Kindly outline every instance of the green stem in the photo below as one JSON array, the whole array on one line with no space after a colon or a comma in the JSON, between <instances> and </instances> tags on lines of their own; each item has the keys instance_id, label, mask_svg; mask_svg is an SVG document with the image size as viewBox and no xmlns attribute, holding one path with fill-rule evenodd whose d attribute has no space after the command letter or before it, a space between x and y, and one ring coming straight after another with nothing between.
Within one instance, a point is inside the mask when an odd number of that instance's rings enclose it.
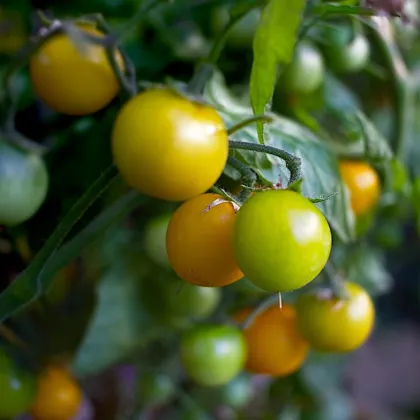
<instances>
[{"instance_id":1,"label":"green stem","mask_svg":"<svg viewBox=\"0 0 420 420\"><path fill-rule=\"evenodd\" d=\"M302 180L301 167L301 160L300 158L281 149L278 149L274 147L255 143L242 142L234 141L229 141L229 145L231 149L245 150L256 151L254 152L264 153L276 156L285 161L286 166L290 173L289 186Z\"/></svg>"},{"instance_id":2,"label":"green stem","mask_svg":"<svg viewBox=\"0 0 420 420\"><path fill-rule=\"evenodd\" d=\"M229 165L235 169L240 173L242 182L246 188L243 188L239 196L239 201L242 202L246 200L250 195L255 184L257 180L257 174L250 168L245 165L237 159L231 156L229 156L227 161L228 165Z\"/></svg>"},{"instance_id":3,"label":"green stem","mask_svg":"<svg viewBox=\"0 0 420 420\"><path fill-rule=\"evenodd\" d=\"M242 324L242 329L246 329L250 327L257 317L264 312L269 308L275 305L279 300L279 298L278 294L274 294L276 295L271 295L269 296L260 303L248 316L244 321Z\"/></svg>"},{"instance_id":4,"label":"green stem","mask_svg":"<svg viewBox=\"0 0 420 420\"><path fill-rule=\"evenodd\" d=\"M118 63L115 52L117 52L115 48L109 45L106 49L106 54L109 62L118 81L120 87L122 91L129 97L135 96L137 92L135 83L133 84L125 75L123 70Z\"/></svg>"},{"instance_id":5,"label":"green stem","mask_svg":"<svg viewBox=\"0 0 420 420\"><path fill-rule=\"evenodd\" d=\"M337 271L331 262L328 262L325 267L324 271L327 277L329 284L334 295L340 299L344 300L348 300L350 297L345 285L343 278L337 273Z\"/></svg>"},{"instance_id":6,"label":"green stem","mask_svg":"<svg viewBox=\"0 0 420 420\"><path fill-rule=\"evenodd\" d=\"M213 193L218 194L225 198L226 200L230 200L231 201L237 205L240 206L240 203L231 195L225 191L221 188L220 188L215 185L209 189L213 192Z\"/></svg>"},{"instance_id":7,"label":"green stem","mask_svg":"<svg viewBox=\"0 0 420 420\"><path fill-rule=\"evenodd\" d=\"M114 181L119 179L115 166L111 165L82 196L67 213L28 267L8 286L0 296L0 323L36 299L47 289L51 282L51 278L45 277L45 269L51 261L58 248L73 227L80 219L91 205L95 202L110 185Z\"/></svg>"},{"instance_id":8,"label":"green stem","mask_svg":"<svg viewBox=\"0 0 420 420\"><path fill-rule=\"evenodd\" d=\"M231 127L227 130L227 132L229 136L252 124L260 122L264 123L265 122L271 122L273 121L272 117L265 115L258 115L249 118Z\"/></svg>"}]
</instances>

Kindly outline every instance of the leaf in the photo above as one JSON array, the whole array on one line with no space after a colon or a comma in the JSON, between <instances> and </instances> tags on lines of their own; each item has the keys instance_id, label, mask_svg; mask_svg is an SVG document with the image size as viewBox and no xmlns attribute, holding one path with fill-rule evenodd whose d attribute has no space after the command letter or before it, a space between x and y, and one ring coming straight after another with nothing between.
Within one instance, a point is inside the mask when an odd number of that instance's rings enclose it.
<instances>
[{"instance_id":1,"label":"leaf","mask_svg":"<svg viewBox=\"0 0 420 420\"><path fill-rule=\"evenodd\" d=\"M142 302L142 290L141 281L148 269L143 260L138 258L138 253L127 254L123 257L118 256L105 271L98 289L97 305L84 338L73 361L72 366L76 374L80 377L91 375L102 371L108 367L126 358L135 351L148 344L150 338L155 331L151 328L152 324L152 318L144 308Z\"/></svg>"},{"instance_id":2,"label":"leaf","mask_svg":"<svg viewBox=\"0 0 420 420\"><path fill-rule=\"evenodd\" d=\"M338 194L329 200L316 204L326 216L330 224L342 241L351 241L354 237L354 217L349 204L348 193L341 181L337 159L326 143L321 141L316 135L306 128L286 118L270 113L274 121L267 125L267 133L266 144L284 150L297 156L302 159L302 172L304 181L302 188L303 194L310 198L314 198L334 193ZM232 126L252 116L252 110L245 106L240 104L232 98L224 85L221 74L216 74L208 85L205 94L207 99L221 114L227 126ZM283 160L260 153L245 151L233 151L233 155L256 170L259 175L272 184L279 182L280 177L282 185L286 185L290 175ZM258 143L254 128L248 126L231 136L233 140Z\"/></svg>"},{"instance_id":3,"label":"leaf","mask_svg":"<svg viewBox=\"0 0 420 420\"><path fill-rule=\"evenodd\" d=\"M271 101L277 77L277 66L281 63L286 64L292 60L297 34L305 4L305 0L295 0L291 2L287 0L269 0L261 15L261 19L256 31L253 45L254 59L251 72L250 87L250 94L252 106L255 115L261 114L265 112L267 104ZM260 143L264 143L263 132L263 125L258 123L258 134Z\"/></svg>"},{"instance_id":4,"label":"leaf","mask_svg":"<svg viewBox=\"0 0 420 420\"><path fill-rule=\"evenodd\" d=\"M418 177L414 180L413 185L413 203L417 221L417 231L420 236L420 177Z\"/></svg>"},{"instance_id":5,"label":"leaf","mask_svg":"<svg viewBox=\"0 0 420 420\"><path fill-rule=\"evenodd\" d=\"M42 293L46 291L52 281L51 276L46 276L48 265L60 245L72 228L94 202L108 187L117 176L115 166L111 165L83 195L73 206L60 223L31 263L4 291L0 296L0 323L37 298Z\"/></svg>"}]
</instances>

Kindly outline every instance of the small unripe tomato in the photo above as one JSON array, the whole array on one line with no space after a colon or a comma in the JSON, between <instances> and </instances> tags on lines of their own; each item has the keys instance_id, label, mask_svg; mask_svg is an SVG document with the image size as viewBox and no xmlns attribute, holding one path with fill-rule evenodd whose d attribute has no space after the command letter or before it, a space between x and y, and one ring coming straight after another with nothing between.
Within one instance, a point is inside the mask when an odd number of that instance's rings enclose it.
<instances>
[{"instance_id":1,"label":"small unripe tomato","mask_svg":"<svg viewBox=\"0 0 420 420\"><path fill-rule=\"evenodd\" d=\"M38 378L37 393L35 399L30 410L32 415L38 420L69 420L78 413L82 400L82 392L79 386L67 370L58 366L51 366L42 371Z\"/></svg>"},{"instance_id":2,"label":"small unripe tomato","mask_svg":"<svg viewBox=\"0 0 420 420\"><path fill-rule=\"evenodd\" d=\"M331 290L322 290L309 294L301 295L298 299L296 305L299 329L312 348L320 351L331 352L348 352L356 349L362 345L369 336L374 326L375 310L372 300L367 292L358 284L347 282L345 288L349 295L349 299L342 300L333 296Z\"/></svg>"},{"instance_id":3,"label":"small unripe tomato","mask_svg":"<svg viewBox=\"0 0 420 420\"><path fill-rule=\"evenodd\" d=\"M35 397L36 387L36 382L34 377L30 374L18 368L14 363L11 358L4 353L0 347L0 418L4 418L9 419L24 413L29 407Z\"/></svg>"},{"instance_id":4,"label":"small unripe tomato","mask_svg":"<svg viewBox=\"0 0 420 420\"><path fill-rule=\"evenodd\" d=\"M283 74L280 79L281 87L287 92L301 94L308 94L314 91L320 87L324 79L325 71L323 59L321 54L316 47L308 43L300 43L296 48L293 60L285 69Z\"/></svg>"},{"instance_id":5,"label":"small unripe tomato","mask_svg":"<svg viewBox=\"0 0 420 420\"><path fill-rule=\"evenodd\" d=\"M247 349L245 340L241 331L233 326L227 325L199 325L188 331L182 338L181 345L181 362L187 374L197 383L204 386L219 386L225 384L233 379L243 368L246 358Z\"/></svg>"},{"instance_id":6,"label":"small unripe tomato","mask_svg":"<svg viewBox=\"0 0 420 420\"><path fill-rule=\"evenodd\" d=\"M132 187L150 196L170 201L183 201L205 192L215 183L222 173L228 157L228 136L222 117L212 108L202 103L194 102L167 88L155 88L141 93L126 103L118 115L114 125L112 136L112 149L115 163L126 182Z\"/></svg>"},{"instance_id":7,"label":"small unripe tomato","mask_svg":"<svg viewBox=\"0 0 420 420\"><path fill-rule=\"evenodd\" d=\"M380 182L378 174L371 166L364 162L350 161L340 161L340 170L342 179L348 190L350 195L351 206L355 215L358 216L366 213L373 209L377 203L380 195Z\"/></svg>"},{"instance_id":8,"label":"small unripe tomato","mask_svg":"<svg viewBox=\"0 0 420 420\"><path fill-rule=\"evenodd\" d=\"M243 277L234 257L233 242L233 231L236 218L236 210L232 202L222 202L210 207L215 202L223 198L218 194L202 194L187 201L180 206L173 215L168 227L166 243L169 260L174 270L181 279L192 284L209 287L224 286L234 282Z\"/></svg>"},{"instance_id":9,"label":"small unripe tomato","mask_svg":"<svg viewBox=\"0 0 420 420\"><path fill-rule=\"evenodd\" d=\"M23 151L4 140L0 139L0 225L4 225L13 226L24 222L33 216L38 210L44 201L47 193L49 181L47 169L41 157L36 154Z\"/></svg>"},{"instance_id":10,"label":"small unripe tomato","mask_svg":"<svg viewBox=\"0 0 420 420\"><path fill-rule=\"evenodd\" d=\"M246 277L259 288L274 292L282 292L291 291L302 287L314 279L324 267L330 255L332 240L331 231L327 221L321 211L309 200L296 192L288 190L268 190L257 193L248 199L238 211L234 231L234 249L237 263Z\"/></svg>"},{"instance_id":11,"label":"small unripe tomato","mask_svg":"<svg viewBox=\"0 0 420 420\"><path fill-rule=\"evenodd\" d=\"M308 344L301 334L298 328L295 309L292 305L284 304L281 308L276 304L266 310L255 318L250 326L244 330L244 334L248 347L248 353L246 365L246 369L250 372L258 374L269 374L275 376L286 376L298 370L305 360L307 356L309 348ZM252 311L251 307L239 311L234 315L234 319L238 322L243 322Z\"/></svg>"},{"instance_id":12,"label":"small unripe tomato","mask_svg":"<svg viewBox=\"0 0 420 420\"><path fill-rule=\"evenodd\" d=\"M106 51L102 46L87 42L79 49L72 41L68 35L63 33L55 36L48 40L30 59L30 74L35 92L43 102L56 111L63 114L78 116L90 114L100 110L110 103L119 91L119 84L106 55ZM79 27L86 33L97 36L104 35L92 26L84 25ZM121 54L117 51L116 57L118 63L123 69L123 60Z\"/></svg>"}]
</instances>

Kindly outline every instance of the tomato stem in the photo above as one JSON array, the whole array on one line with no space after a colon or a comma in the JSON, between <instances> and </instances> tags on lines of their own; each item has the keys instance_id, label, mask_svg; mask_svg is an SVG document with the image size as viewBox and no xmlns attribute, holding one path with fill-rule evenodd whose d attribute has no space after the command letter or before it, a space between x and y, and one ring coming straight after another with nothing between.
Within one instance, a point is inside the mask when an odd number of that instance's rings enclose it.
<instances>
[{"instance_id":1,"label":"tomato stem","mask_svg":"<svg viewBox=\"0 0 420 420\"><path fill-rule=\"evenodd\" d=\"M228 164L240 173L242 182L244 187L239 195L239 202L243 202L252 194L254 186L257 180L257 174L250 168L245 165L237 159L232 156L228 156Z\"/></svg>"},{"instance_id":2,"label":"tomato stem","mask_svg":"<svg viewBox=\"0 0 420 420\"><path fill-rule=\"evenodd\" d=\"M290 178L288 183L288 187L302 179L301 168L302 163L300 158L290 153L280 149L274 147L261 144L245 142L235 141L229 141L229 145L231 149L245 150L249 150L261 153L264 153L276 156L285 161L286 166L290 173Z\"/></svg>"},{"instance_id":3,"label":"tomato stem","mask_svg":"<svg viewBox=\"0 0 420 420\"><path fill-rule=\"evenodd\" d=\"M259 122L272 122L273 118L267 115L256 115L258 116L254 116L242 121L239 123L231 127L227 130L229 136L252 124Z\"/></svg>"},{"instance_id":4,"label":"tomato stem","mask_svg":"<svg viewBox=\"0 0 420 420\"><path fill-rule=\"evenodd\" d=\"M344 300L348 300L350 297L348 291L346 290L344 281L342 277L338 273L331 261L330 261L325 265L324 271L328 280L331 289L334 295L340 299Z\"/></svg>"},{"instance_id":5,"label":"tomato stem","mask_svg":"<svg viewBox=\"0 0 420 420\"><path fill-rule=\"evenodd\" d=\"M271 307L279 304L279 294L277 293L269 296L262 301L257 305L254 309L246 318L243 322L242 325L242 329L246 329L250 327L257 317Z\"/></svg>"},{"instance_id":6,"label":"tomato stem","mask_svg":"<svg viewBox=\"0 0 420 420\"><path fill-rule=\"evenodd\" d=\"M215 193L220 195L228 200L232 201L234 203L240 207L241 204L238 201L235 197L227 192L221 188L217 187L215 184L210 190Z\"/></svg>"}]
</instances>

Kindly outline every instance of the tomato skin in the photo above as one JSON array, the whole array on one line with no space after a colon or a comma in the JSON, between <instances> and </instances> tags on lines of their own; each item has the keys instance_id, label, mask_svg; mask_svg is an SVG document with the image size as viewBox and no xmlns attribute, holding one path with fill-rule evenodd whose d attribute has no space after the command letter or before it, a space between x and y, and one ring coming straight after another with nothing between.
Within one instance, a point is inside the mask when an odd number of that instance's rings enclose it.
<instances>
[{"instance_id":1,"label":"tomato skin","mask_svg":"<svg viewBox=\"0 0 420 420\"><path fill-rule=\"evenodd\" d=\"M111 66L108 61L104 48L98 45L86 44L86 54L80 51L66 34L58 34L45 43L30 59L30 74L34 89L39 98L51 108L59 113L76 116L88 115L98 111L108 105L117 94L119 90L119 85ZM84 32L97 36L104 35L90 25L81 26ZM123 60L121 54L117 52L116 57L121 68L123 68Z\"/></svg>"},{"instance_id":2,"label":"tomato skin","mask_svg":"<svg viewBox=\"0 0 420 420\"><path fill-rule=\"evenodd\" d=\"M82 400L82 393L80 388L71 375L66 369L58 366L49 366L38 376L37 393L31 409L31 414L38 420L69 420L78 413Z\"/></svg>"},{"instance_id":3,"label":"tomato skin","mask_svg":"<svg viewBox=\"0 0 420 420\"><path fill-rule=\"evenodd\" d=\"M307 199L294 191L284 190L269 190L256 193L246 201L238 211L234 231L234 247L236 259L245 276L259 288L273 292L282 292L291 291L302 287L314 279L324 267L329 257L332 243L331 231L327 221L320 210Z\"/></svg>"},{"instance_id":4,"label":"tomato skin","mask_svg":"<svg viewBox=\"0 0 420 420\"><path fill-rule=\"evenodd\" d=\"M323 82L325 73L324 62L321 53L312 45L308 43L300 43L296 48L294 57L292 61L286 68L281 79L281 83L284 90L291 93L304 94L308 94L320 87Z\"/></svg>"},{"instance_id":5,"label":"tomato skin","mask_svg":"<svg viewBox=\"0 0 420 420\"><path fill-rule=\"evenodd\" d=\"M11 359L0 350L0 388L1 392L0 409L0 418L13 418L18 415L24 413L29 407L35 397L36 387L36 381L30 374L21 370L16 367Z\"/></svg>"},{"instance_id":6,"label":"tomato skin","mask_svg":"<svg viewBox=\"0 0 420 420\"><path fill-rule=\"evenodd\" d=\"M197 383L204 386L217 386L222 385L230 381L240 372L244 365L246 358L246 343L242 333L239 329L229 325L200 325L190 330L182 337L181 348L181 361L184 368L188 375Z\"/></svg>"},{"instance_id":7,"label":"tomato skin","mask_svg":"<svg viewBox=\"0 0 420 420\"><path fill-rule=\"evenodd\" d=\"M165 214L157 217L152 220L147 224L144 237L145 251L151 260L163 268L171 268L166 249L166 233L172 214Z\"/></svg>"},{"instance_id":8,"label":"tomato skin","mask_svg":"<svg viewBox=\"0 0 420 420\"><path fill-rule=\"evenodd\" d=\"M327 50L328 60L332 68L338 72L357 72L363 69L366 65L370 56L370 44L364 35L358 34L350 42L344 45L331 45Z\"/></svg>"},{"instance_id":9,"label":"tomato skin","mask_svg":"<svg viewBox=\"0 0 420 420\"><path fill-rule=\"evenodd\" d=\"M314 349L327 352L349 352L361 346L369 336L374 326L375 310L373 302L369 295L362 287L355 283L347 282L345 286L350 296L349 300L342 300L323 292L301 295L298 299L296 304L299 328L302 334Z\"/></svg>"},{"instance_id":10,"label":"tomato skin","mask_svg":"<svg viewBox=\"0 0 420 420\"><path fill-rule=\"evenodd\" d=\"M0 138L0 225L5 225L12 226L22 223L32 217L38 210L42 204L47 194L49 179L47 169L41 157L35 154L25 152L10 144L6 141Z\"/></svg>"},{"instance_id":11,"label":"tomato skin","mask_svg":"<svg viewBox=\"0 0 420 420\"><path fill-rule=\"evenodd\" d=\"M378 201L380 194L380 181L377 173L371 166L364 162L350 161L340 161L340 171L342 179L346 186L350 194L351 206L355 215L357 216L365 214L375 207Z\"/></svg>"},{"instance_id":12,"label":"tomato skin","mask_svg":"<svg viewBox=\"0 0 420 420\"><path fill-rule=\"evenodd\" d=\"M283 304L282 309L276 304L257 316L253 322L248 328L243 331L248 345L248 355L246 365L246 369L250 372L258 374L267 374L279 377L288 375L299 369L306 359L309 349L308 344L299 331L297 324L296 311L294 307L288 304ZM241 322L252 312L252 308L246 308L236 313L234 317L236 321Z\"/></svg>"},{"instance_id":13,"label":"tomato skin","mask_svg":"<svg viewBox=\"0 0 420 420\"><path fill-rule=\"evenodd\" d=\"M206 105L193 102L166 88L156 88L141 93L126 103L118 115L113 128L112 145L114 160L123 177L129 185L147 195L169 201L183 201L205 192L215 183L222 173L228 157L228 135L222 119L214 109Z\"/></svg>"},{"instance_id":14,"label":"tomato skin","mask_svg":"<svg viewBox=\"0 0 420 420\"><path fill-rule=\"evenodd\" d=\"M221 195L213 194L201 194L183 203L175 212L168 226L166 244L169 259L174 270L180 278L189 283L207 287L216 287L228 285L243 277L234 257L233 242L233 233L236 216L236 211L232 203L226 202L216 205L207 211L205 211L215 200L222 199Z\"/></svg>"}]
</instances>

